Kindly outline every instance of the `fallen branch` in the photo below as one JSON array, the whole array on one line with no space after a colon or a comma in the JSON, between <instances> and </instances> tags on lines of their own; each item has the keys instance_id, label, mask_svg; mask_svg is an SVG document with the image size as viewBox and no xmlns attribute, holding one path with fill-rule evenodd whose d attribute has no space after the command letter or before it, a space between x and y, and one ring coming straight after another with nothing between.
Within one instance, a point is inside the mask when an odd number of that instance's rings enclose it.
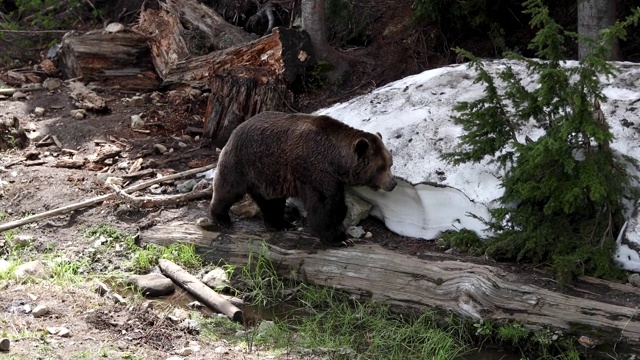
<instances>
[{"instance_id":1,"label":"fallen branch","mask_svg":"<svg viewBox=\"0 0 640 360\"><path fill-rule=\"evenodd\" d=\"M176 264L166 259L159 259L159 267L163 274L170 278L175 282L205 305L218 311L234 321L243 323L243 314L241 310L232 304L220 295Z\"/></svg>"},{"instance_id":2,"label":"fallen branch","mask_svg":"<svg viewBox=\"0 0 640 360\"><path fill-rule=\"evenodd\" d=\"M44 219L55 216L96 204L100 203L113 198L117 197L117 193L111 193L89 199L73 204L52 210L26 217L22 219L5 223L0 225L0 232L4 231ZM152 185L163 182L177 179L206 171L215 167L215 163L202 167L163 177L150 180L121 190L128 193L146 188Z\"/></svg>"},{"instance_id":3,"label":"fallen branch","mask_svg":"<svg viewBox=\"0 0 640 360\"><path fill-rule=\"evenodd\" d=\"M136 197L128 194L114 184L110 184L111 187L124 202L135 207L145 208L166 206L171 205L176 205L190 201L211 197L213 192L212 187L203 190L193 191L183 194L159 196L148 197L150 196Z\"/></svg>"}]
</instances>

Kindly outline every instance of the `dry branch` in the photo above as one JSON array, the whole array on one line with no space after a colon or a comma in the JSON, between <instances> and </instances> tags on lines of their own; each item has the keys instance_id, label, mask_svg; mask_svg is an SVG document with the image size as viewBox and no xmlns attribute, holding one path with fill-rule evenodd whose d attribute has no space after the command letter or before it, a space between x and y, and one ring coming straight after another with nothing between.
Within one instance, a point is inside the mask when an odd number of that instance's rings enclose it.
<instances>
[{"instance_id":1,"label":"dry branch","mask_svg":"<svg viewBox=\"0 0 640 360\"><path fill-rule=\"evenodd\" d=\"M76 210L89 206L100 203L118 196L114 193L111 193L92 198L56 209L26 217L18 220L0 224L0 232L4 231L34 222ZM152 185L163 182L177 179L206 171L216 167L213 164L202 167L151 180L123 189L123 191L128 193L146 188Z\"/></svg>"},{"instance_id":2,"label":"dry branch","mask_svg":"<svg viewBox=\"0 0 640 360\"><path fill-rule=\"evenodd\" d=\"M589 335L610 343L626 341L635 349L640 349L640 316L638 309L565 294L520 282L517 277L496 267L450 260L441 261L425 260L391 251L374 244L366 244L345 248L307 251L303 250L288 250L272 245L263 246L267 240L271 243L307 243L316 239L303 233L295 232L263 233L245 232L230 232L224 233L204 230L193 224L178 223L151 228L141 233L141 242L167 246L176 242L191 243L206 260L216 262L222 259L231 264L246 264L250 253L261 253L277 265L279 274L285 277L293 276L308 283L338 288L376 300L398 305L423 308L430 307L439 307L473 319L516 320L534 327L544 326L564 330L576 335ZM635 293L626 293L635 298Z\"/></svg>"},{"instance_id":3,"label":"dry branch","mask_svg":"<svg viewBox=\"0 0 640 360\"><path fill-rule=\"evenodd\" d=\"M234 321L243 323L243 315L242 311L228 301L223 297L183 269L171 261L164 259L159 259L159 266L163 274L170 278L175 282L205 305L218 311Z\"/></svg>"},{"instance_id":4,"label":"dry branch","mask_svg":"<svg viewBox=\"0 0 640 360\"><path fill-rule=\"evenodd\" d=\"M114 184L110 184L118 196L126 203L135 207L143 208L158 207L174 205L179 205L190 201L203 199L212 196L213 191L211 187L202 190L192 191L183 194L159 196L147 196L137 197L127 194L124 190L120 189Z\"/></svg>"}]
</instances>

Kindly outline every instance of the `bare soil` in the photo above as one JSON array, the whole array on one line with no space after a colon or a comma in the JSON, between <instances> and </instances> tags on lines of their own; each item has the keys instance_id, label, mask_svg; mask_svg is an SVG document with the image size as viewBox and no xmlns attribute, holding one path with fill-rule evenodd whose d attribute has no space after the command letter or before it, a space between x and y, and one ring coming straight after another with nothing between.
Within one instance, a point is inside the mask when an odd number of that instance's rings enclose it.
<instances>
[{"instance_id":1,"label":"bare soil","mask_svg":"<svg viewBox=\"0 0 640 360\"><path fill-rule=\"evenodd\" d=\"M98 174L123 175L137 159L142 159L142 169L154 169L156 174L165 175L214 163L217 152L188 131L188 126L201 127L207 95L178 90L162 93L160 103L154 103L148 98L142 107L130 107L125 100L136 94L110 90L100 93L108 102L110 112L103 114L90 113L83 121L72 118L68 112L75 108L65 86L53 91L32 91L25 100L0 100L0 118L16 117L34 140L27 148L0 153L0 212L6 215L2 223L67 205L112 191ZM171 312L172 305L164 302L152 311L140 304L118 305L95 293L92 284L73 287L55 285L48 282L25 283L13 281L0 285L0 337L22 334L21 340L12 342L10 354L14 359L125 358L164 359L195 341L201 347L199 352L186 358L208 359L315 358L315 354L269 354L259 348L248 351L225 340L212 340L183 329L157 315ZM307 112L360 95L396 79L453 61L451 54L436 53L428 44L433 41L410 25L411 12L410 3L389 7L386 2L372 1L370 5L388 9L371 26L372 40L361 56L375 62L352 62L352 71L340 86L329 86L297 95L296 110ZM70 259L80 257L94 244L83 234L86 228L107 224L122 232L133 234L146 227L176 221L193 221L207 215L208 198L179 207L135 208L114 200L20 227L17 234L33 236L32 245L37 249L58 248ZM454 253L451 258L496 265L518 274L529 283L628 306L637 305L634 297L583 283L562 289L542 269L520 264L497 264L489 259ZM429 253L442 252L433 242L402 237L390 232L377 220L365 220L363 227L374 234L372 241L407 254L429 258ZM75 157L87 157L109 144L119 147L123 153L108 162L88 165L81 169L55 168L56 160L70 155L55 145L36 148L37 140L46 135L56 136L63 148L77 152ZM25 304L47 304L52 309L49 315L37 319L19 309ZM130 116L143 113L146 133L132 131ZM64 326L70 330L71 337L46 336L47 327ZM30 166L20 159L34 150L45 164ZM114 258L103 261L106 271L117 269L118 263L128 259ZM165 193L175 193L180 180L164 185ZM156 144L163 144L171 153L161 154L153 149ZM34 110L37 106L45 109L44 117L35 117ZM7 243L2 243L0 254L9 252ZM250 223L256 221L238 217L237 221Z\"/></svg>"}]
</instances>

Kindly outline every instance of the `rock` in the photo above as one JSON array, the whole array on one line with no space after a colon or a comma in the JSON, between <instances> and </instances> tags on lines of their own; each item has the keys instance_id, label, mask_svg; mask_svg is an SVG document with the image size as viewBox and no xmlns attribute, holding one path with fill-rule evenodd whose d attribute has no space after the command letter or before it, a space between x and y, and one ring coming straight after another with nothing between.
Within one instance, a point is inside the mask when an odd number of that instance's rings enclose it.
<instances>
[{"instance_id":1,"label":"rock","mask_svg":"<svg viewBox=\"0 0 640 360\"><path fill-rule=\"evenodd\" d=\"M362 227L360 226L349 226L346 230L346 234L356 239L362 237L366 233Z\"/></svg>"},{"instance_id":2,"label":"rock","mask_svg":"<svg viewBox=\"0 0 640 360\"><path fill-rule=\"evenodd\" d=\"M57 335L61 337L71 337L70 330L65 327L60 327L58 332Z\"/></svg>"},{"instance_id":3,"label":"rock","mask_svg":"<svg viewBox=\"0 0 640 360\"><path fill-rule=\"evenodd\" d=\"M198 321L191 319L185 319L185 320L181 322L178 326L178 328L186 331L190 333L199 333L200 326Z\"/></svg>"},{"instance_id":4,"label":"rock","mask_svg":"<svg viewBox=\"0 0 640 360\"><path fill-rule=\"evenodd\" d=\"M39 117L40 117L44 116L45 112L45 109L41 107L36 107L34 110L34 114Z\"/></svg>"},{"instance_id":5,"label":"rock","mask_svg":"<svg viewBox=\"0 0 640 360\"><path fill-rule=\"evenodd\" d=\"M229 280L226 271L223 269L218 267L210 271L202 277L202 282L208 286L213 289L219 290L223 290L229 286Z\"/></svg>"},{"instance_id":6,"label":"rock","mask_svg":"<svg viewBox=\"0 0 640 360\"><path fill-rule=\"evenodd\" d=\"M49 91L55 90L56 89L60 87L62 83L60 79L56 78L46 78L42 84L43 88L44 88Z\"/></svg>"},{"instance_id":7,"label":"rock","mask_svg":"<svg viewBox=\"0 0 640 360\"><path fill-rule=\"evenodd\" d=\"M31 261L23 264L17 267L14 271L14 275L19 278L23 278L29 276L40 278L44 278L48 276L48 272L43 263L38 260L34 260L36 261Z\"/></svg>"},{"instance_id":8,"label":"rock","mask_svg":"<svg viewBox=\"0 0 640 360\"><path fill-rule=\"evenodd\" d=\"M27 98L27 95L25 93L18 91L16 91L12 96L12 98L18 100Z\"/></svg>"},{"instance_id":9,"label":"rock","mask_svg":"<svg viewBox=\"0 0 640 360\"><path fill-rule=\"evenodd\" d=\"M100 281L95 281L94 284L94 291L101 296L103 296L110 292L112 292L111 291L110 287L106 284Z\"/></svg>"},{"instance_id":10,"label":"rock","mask_svg":"<svg viewBox=\"0 0 640 360\"><path fill-rule=\"evenodd\" d=\"M180 193L187 193L191 191L195 186L198 182L194 179L191 179L177 185L176 188Z\"/></svg>"},{"instance_id":11,"label":"rock","mask_svg":"<svg viewBox=\"0 0 640 360\"><path fill-rule=\"evenodd\" d=\"M164 154L168 152L168 151L167 147L161 144L156 144L154 146L154 150L158 153L160 154Z\"/></svg>"},{"instance_id":12,"label":"rock","mask_svg":"<svg viewBox=\"0 0 640 360\"><path fill-rule=\"evenodd\" d=\"M26 247L34 242L34 237L30 235L24 234L21 234L14 236L11 241L11 244L14 246Z\"/></svg>"},{"instance_id":13,"label":"rock","mask_svg":"<svg viewBox=\"0 0 640 360\"><path fill-rule=\"evenodd\" d=\"M368 239L372 237L373 235L372 233L367 231L364 236L364 238Z\"/></svg>"},{"instance_id":14,"label":"rock","mask_svg":"<svg viewBox=\"0 0 640 360\"><path fill-rule=\"evenodd\" d=\"M0 351L4 352L8 352L10 349L10 340L7 338L0 338Z\"/></svg>"},{"instance_id":15,"label":"rock","mask_svg":"<svg viewBox=\"0 0 640 360\"><path fill-rule=\"evenodd\" d=\"M49 308L45 305L37 305L32 311L32 315L36 318L38 318L48 314L49 312Z\"/></svg>"},{"instance_id":16,"label":"rock","mask_svg":"<svg viewBox=\"0 0 640 360\"><path fill-rule=\"evenodd\" d=\"M200 309L204 307L204 305L197 301L194 301L187 304L187 307L194 309Z\"/></svg>"},{"instance_id":17,"label":"rock","mask_svg":"<svg viewBox=\"0 0 640 360\"><path fill-rule=\"evenodd\" d=\"M171 315L175 318L176 321L174 322L179 322L189 318L189 312L181 308L175 308L172 313Z\"/></svg>"},{"instance_id":18,"label":"rock","mask_svg":"<svg viewBox=\"0 0 640 360\"><path fill-rule=\"evenodd\" d=\"M105 27L104 31L108 33L117 33L122 31L125 30L125 26L123 24L115 22L112 22Z\"/></svg>"},{"instance_id":19,"label":"rock","mask_svg":"<svg viewBox=\"0 0 640 360\"><path fill-rule=\"evenodd\" d=\"M192 348L186 347L175 351L175 354L179 356L186 356L191 355L194 351Z\"/></svg>"},{"instance_id":20,"label":"rock","mask_svg":"<svg viewBox=\"0 0 640 360\"><path fill-rule=\"evenodd\" d=\"M70 111L70 115L75 119L80 120L84 119L86 116L86 111L83 109L75 109Z\"/></svg>"},{"instance_id":21,"label":"rock","mask_svg":"<svg viewBox=\"0 0 640 360\"><path fill-rule=\"evenodd\" d=\"M166 295L173 293L175 291L175 287L172 281L168 278L160 274L152 273L153 274L141 275L131 275L128 280L128 284L133 285L136 289L140 291L143 296L149 296L154 297Z\"/></svg>"},{"instance_id":22,"label":"rock","mask_svg":"<svg viewBox=\"0 0 640 360\"><path fill-rule=\"evenodd\" d=\"M36 295L29 293L27 295L31 301L35 301L39 298Z\"/></svg>"},{"instance_id":23,"label":"rock","mask_svg":"<svg viewBox=\"0 0 640 360\"><path fill-rule=\"evenodd\" d=\"M187 146L187 144L183 142L178 142L178 146L181 148L186 148Z\"/></svg>"},{"instance_id":24,"label":"rock","mask_svg":"<svg viewBox=\"0 0 640 360\"><path fill-rule=\"evenodd\" d=\"M10 262L4 259L0 259L0 273L3 273L8 271L12 265Z\"/></svg>"},{"instance_id":25,"label":"rock","mask_svg":"<svg viewBox=\"0 0 640 360\"><path fill-rule=\"evenodd\" d=\"M636 273L634 273L628 276L628 282L632 285L636 287L640 287L640 274Z\"/></svg>"},{"instance_id":26,"label":"rock","mask_svg":"<svg viewBox=\"0 0 640 360\"><path fill-rule=\"evenodd\" d=\"M368 217L370 212L372 208L372 205L366 201L354 195L349 192L345 192L345 203L347 206L347 214L344 219L343 223L345 227L356 226L359 222Z\"/></svg>"},{"instance_id":27,"label":"rock","mask_svg":"<svg viewBox=\"0 0 640 360\"><path fill-rule=\"evenodd\" d=\"M111 293L111 298L114 302L114 303L123 305L127 303L127 299L122 296L119 294L115 293Z\"/></svg>"},{"instance_id":28,"label":"rock","mask_svg":"<svg viewBox=\"0 0 640 360\"><path fill-rule=\"evenodd\" d=\"M154 104L157 104L161 102L163 97L161 93L157 92L153 92L150 96L151 99Z\"/></svg>"},{"instance_id":29,"label":"rock","mask_svg":"<svg viewBox=\"0 0 640 360\"><path fill-rule=\"evenodd\" d=\"M139 96L135 96L127 100L127 105L130 107L139 107L144 106L145 102L145 100L143 97Z\"/></svg>"},{"instance_id":30,"label":"rock","mask_svg":"<svg viewBox=\"0 0 640 360\"><path fill-rule=\"evenodd\" d=\"M132 115L131 118L131 128L140 128L144 127L145 123L143 119L142 119L140 115Z\"/></svg>"},{"instance_id":31,"label":"rock","mask_svg":"<svg viewBox=\"0 0 640 360\"><path fill-rule=\"evenodd\" d=\"M257 329L257 332L258 336L264 335L266 332L275 327L275 323L272 321L267 320L263 320L259 325Z\"/></svg>"}]
</instances>

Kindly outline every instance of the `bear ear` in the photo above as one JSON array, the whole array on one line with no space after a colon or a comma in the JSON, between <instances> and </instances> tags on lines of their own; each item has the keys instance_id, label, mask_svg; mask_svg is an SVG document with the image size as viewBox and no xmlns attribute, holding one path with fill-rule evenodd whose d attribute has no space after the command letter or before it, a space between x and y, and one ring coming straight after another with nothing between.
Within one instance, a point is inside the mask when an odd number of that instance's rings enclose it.
<instances>
[{"instance_id":1,"label":"bear ear","mask_svg":"<svg viewBox=\"0 0 640 360\"><path fill-rule=\"evenodd\" d=\"M369 149L370 145L369 141L364 138L359 138L354 144L354 149L359 158L366 154L367 150Z\"/></svg>"},{"instance_id":2,"label":"bear ear","mask_svg":"<svg viewBox=\"0 0 640 360\"><path fill-rule=\"evenodd\" d=\"M376 132L376 135L381 139L382 139L382 135L378 132Z\"/></svg>"}]
</instances>

